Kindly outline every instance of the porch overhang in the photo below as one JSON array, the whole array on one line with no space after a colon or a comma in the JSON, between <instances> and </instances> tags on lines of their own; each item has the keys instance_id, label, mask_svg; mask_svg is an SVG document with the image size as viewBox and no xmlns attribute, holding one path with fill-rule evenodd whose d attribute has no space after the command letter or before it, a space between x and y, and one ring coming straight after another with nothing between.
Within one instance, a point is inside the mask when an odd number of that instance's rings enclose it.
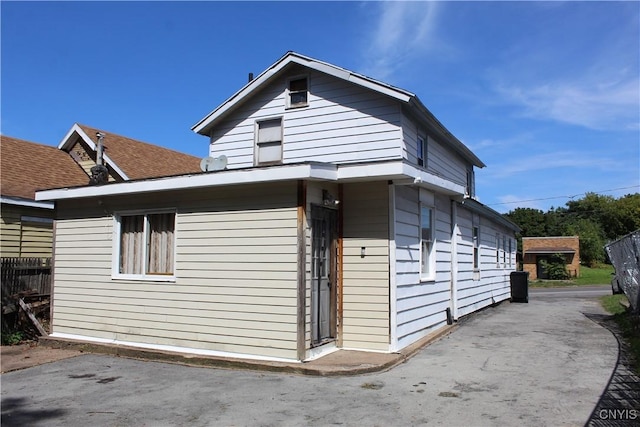
<instances>
[{"instance_id":1,"label":"porch overhang","mask_svg":"<svg viewBox=\"0 0 640 427\"><path fill-rule=\"evenodd\" d=\"M524 255L529 254L547 255L560 254L575 254L576 250L571 248L565 247L535 247L524 251Z\"/></svg>"},{"instance_id":2,"label":"porch overhang","mask_svg":"<svg viewBox=\"0 0 640 427\"><path fill-rule=\"evenodd\" d=\"M337 182L343 183L388 180L398 184L407 183L461 198L465 194L463 186L416 168L401 160L394 161L346 164L340 165L326 163L310 162L295 164L245 168L159 178L146 179L104 184L99 186L88 186L52 189L36 192L37 201L74 199L124 195L236 185L301 180Z\"/></svg>"}]
</instances>

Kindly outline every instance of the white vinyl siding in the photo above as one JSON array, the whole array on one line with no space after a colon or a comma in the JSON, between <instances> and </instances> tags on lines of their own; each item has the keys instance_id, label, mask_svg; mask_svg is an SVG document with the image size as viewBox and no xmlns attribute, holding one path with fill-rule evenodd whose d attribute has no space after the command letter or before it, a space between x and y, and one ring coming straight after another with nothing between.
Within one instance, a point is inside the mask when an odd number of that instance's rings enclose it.
<instances>
[{"instance_id":1,"label":"white vinyl siding","mask_svg":"<svg viewBox=\"0 0 640 427\"><path fill-rule=\"evenodd\" d=\"M496 240L496 234L505 234L509 232L490 220L482 216L474 220L474 214L463 207L458 207L458 221L460 232L458 243L458 289L457 293L458 315L462 316L494 303L510 298L510 269L503 268L496 263L497 243L503 244L502 238ZM478 227L479 233L478 239L479 251L479 269L474 271L473 262L473 226ZM513 247L508 255L509 260L516 255Z\"/></svg>"},{"instance_id":2,"label":"white vinyl siding","mask_svg":"<svg viewBox=\"0 0 640 427\"><path fill-rule=\"evenodd\" d=\"M460 156L437 139L426 130L425 142L426 152L424 153L425 163L424 167L428 172L461 185L466 186L467 180L467 172L469 165ZM404 114L402 120L403 142L403 157L409 162L413 164L420 164L417 156L418 148L418 135L424 136L421 129L419 130L414 121Z\"/></svg>"},{"instance_id":3,"label":"white vinyl siding","mask_svg":"<svg viewBox=\"0 0 640 427\"><path fill-rule=\"evenodd\" d=\"M344 347L385 351L389 351L389 255L388 236L389 230L388 208L389 200L387 182L374 183L345 184L343 188L344 205L343 246L343 334L342 339ZM361 256L363 247L365 255Z\"/></svg>"},{"instance_id":4,"label":"white vinyl siding","mask_svg":"<svg viewBox=\"0 0 640 427\"><path fill-rule=\"evenodd\" d=\"M279 78L235 110L211 132L210 157L225 155L228 159L228 169L254 166L254 122L278 116L283 117L283 164L310 161L344 163L396 159L402 159L401 143L400 110L399 104L376 93L318 72L313 72L309 77L309 94L308 107L287 109L287 91L288 77Z\"/></svg>"},{"instance_id":5,"label":"white vinyl siding","mask_svg":"<svg viewBox=\"0 0 640 427\"><path fill-rule=\"evenodd\" d=\"M402 186L395 186L395 205L396 291L397 349L401 349L423 337L432 331L446 324L446 311L450 303L451 257L450 240L451 236L450 225L449 199L435 194L434 201L433 217L435 244L434 250L435 266L433 281L423 282L420 276L420 205L420 194L418 189Z\"/></svg>"},{"instance_id":6,"label":"white vinyl siding","mask_svg":"<svg viewBox=\"0 0 640 427\"><path fill-rule=\"evenodd\" d=\"M296 183L265 186L232 187L225 189L174 194L169 198L177 202L175 283L111 279L113 218L97 212L86 212L87 219L77 219L78 209L64 208L57 226L53 332L152 345L163 345L238 354L296 359L297 251ZM137 202L141 205L159 203L150 198ZM131 205L131 199L121 201L121 205Z\"/></svg>"}]
</instances>

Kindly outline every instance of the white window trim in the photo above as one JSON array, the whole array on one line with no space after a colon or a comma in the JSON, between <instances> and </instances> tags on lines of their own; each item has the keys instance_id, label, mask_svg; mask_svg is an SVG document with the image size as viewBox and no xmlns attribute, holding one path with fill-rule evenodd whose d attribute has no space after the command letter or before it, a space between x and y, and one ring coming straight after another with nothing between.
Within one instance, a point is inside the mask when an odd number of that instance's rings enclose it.
<instances>
[{"instance_id":1,"label":"white window trim","mask_svg":"<svg viewBox=\"0 0 640 427\"><path fill-rule=\"evenodd\" d=\"M309 106L310 86L310 80L308 75L304 74L305 75L298 75L287 79L286 87L285 91L286 99L286 109L293 109L304 108ZM290 87L291 82L296 80L300 80L302 79L306 79L306 83L307 89L306 88L307 96L307 102L303 103L292 105L290 95L291 94Z\"/></svg>"},{"instance_id":2,"label":"white window trim","mask_svg":"<svg viewBox=\"0 0 640 427\"><path fill-rule=\"evenodd\" d=\"M283 116L275 116L269 117L261 118L255 121L254 126L254 165L256 166L275 165L283 163L284 153L284 120ZM260 123L276 120L280 119L280 158L278 161L262 162L259 161L259 137Z\"/></svg>"},{"instance_id":3,"label":"white window trim","mask_svg":"<svg viewBox=\"0 0 640 427\"><path fill-rule=\"evenodd\" d=\"M141 210L121 211L113 214L113 220L112 255L112 279L120 280L143 281L166 282L175 282L176 278L176 270L177 226L178 220L177 209L173 208L171 209L147 210ZM174 213L174 227L173 250L174 257L173 274L169 275L137 274L124 274L120 273L120 250L121 224L120 217L125 216L159 214ZM145 219L145 225L144 232L146 241L147 223ZM145 252L148 245L145 244Z\"/></svg>"},{"instance_id":4,"label":"white window trim","mask_svg":"<svg viewBox=\"0 0 640 427\"><path fill-rule=\"evenodd\" d=\"M416 164L420 167L426 169L427 167L427 158L426 154L427 148L427 138L418 133L416 140ZM422 164L419 162L422 161Z\"/></svg>"},{"instance_id":5,"label":"white window trim","mask_svg":"<svg viewBox=\"0 0 640 427\"><path fill-rule=\"evenodd\" d=\"M433 205L425 203L419 203L419 210L419 252L420 260L419 264L420 274L420 282L434 282L436 278L436 254L435 219L436 211ZM422 208L426 208L431 210L431 219L432 240L431 251L429 255L429 271L426 275L422 267L423 254L422 233Z\"/></svg>"},{"instance_id":6,"label":"white window trim","mask_svg":"<svg viewBox=\"0 0 640 427\"><path fill-rule=\"evenodd\" d=\"M476 263L475 255L477 250L477 265L473 265L473 271L478 273L481 269L482 264L481 259L482 259L481 254L481 233L479 225L473 225L472 228L472 254L474 258L472 260L472 264ZM473 235L477 229L477 237Z\"/></svg>"}]
</instances>

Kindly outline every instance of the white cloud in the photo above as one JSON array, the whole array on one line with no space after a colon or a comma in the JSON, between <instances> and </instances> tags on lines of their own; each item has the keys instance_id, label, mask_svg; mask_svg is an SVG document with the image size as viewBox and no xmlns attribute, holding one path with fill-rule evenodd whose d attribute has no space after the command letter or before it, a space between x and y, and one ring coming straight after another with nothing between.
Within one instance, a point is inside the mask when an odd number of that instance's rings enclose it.
<instances>
[{"instance_id":1,"label":"white cloud","mask_svg":"<svg viewBox=\"0 0 640 427\"><path fill-rule=\"evenodd\" d=\"M400 68L410 58L435 48L438 43L435 37L437 27L438 9L442 6L437 2L403 2L387 1L367 3L368 6L379 8L378 22L375 26L365 53L364 73L377 79L384 80Z\"/></svg>"},{"instance_id":2,"label":"white cloud","mask_svg":"<svg viewBox=\"0 0 640 427\"><path fill-rule=\"evenodd\" d=\"M545 170L558 169L558 176L570 172L569 169L582 168L590 168L600 170L615 171L619 167L619 163L612 159L603 158L579 152L565 151L533 155L529 155L524 159L515 159L510 163L494 165L488 173L492 177L499 178Z\"/></svg>"},{"instance_id":3,"label":"white cloud","mask_svg":"<svg viewBox=\"0 0 640 427\"><path fill-rule=\"evenodd\" d=\"M636 130L640 129L639 115L640 111L640 80L637 76L613 79L602 76L603 81L594 81L590 78L582 78L576 76L575 80L538 84L527 87L514 84L497 86L497 92L508 102L513 103L522 107L520 114L537 119L550 119L556 121L580 126L596 130Z\"/></svg>"}]
</instances>

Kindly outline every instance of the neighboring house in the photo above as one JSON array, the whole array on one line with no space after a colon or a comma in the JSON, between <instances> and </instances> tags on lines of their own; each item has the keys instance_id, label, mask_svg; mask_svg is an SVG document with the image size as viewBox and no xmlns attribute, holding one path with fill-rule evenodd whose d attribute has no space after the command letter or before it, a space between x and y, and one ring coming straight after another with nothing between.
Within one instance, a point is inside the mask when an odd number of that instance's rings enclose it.
<instances>
[{"instance_id":1,"label":"neighboring house","mask_svg":"<svg viewBox=\"0 0 640 427\"><path fill-rule=\"evenodd\" d=\"M509 275L515 268L517 226L474 199L474 168L485 165L443 126L412 93L315 59L289 52L194 126L196 132L209 138L215 172L39 192L37 200L55 201L58 209L53 319L53 337L122 344L182 352L270 359L308 360L339 348L395 352L467 314L510 297Z\"/></svg>"},{"instance_id":2,"label":"neighboring house","mask_svg":"<svg viewBox=\"0 0 640 427\"><path fill-rule=\"evenodd\" d=\"M579 236L563 236L561 237L522 237L523 253L523 271L528 271L530 280L546 279L547 275L541 261L548 260L550 256L557 254L564 255L568 272L573 277L579 277L580 262L579 243Z\"/></svg>"},{"instance_id":3,"label":"neighboring house","mask_svg":"<svg viewBox=\"0 0 640 427\"><path fill-rule=\"evenodd\" d=\"M109 180L116 181L181 174L199 171L199 158L86 126L74 124L57 148L2 135L0 139L1 161L0 193L1 197L1 221L0 225L1 243L1 257L50 257L52 250L52 235L54 212L54 203L49 201L35 201L35 191L48 188L83 186L88 184L91 167L96 165L96 133L104 133L105 161L109 174Z\"/></svg>"},{"instance_id":4,"label":"neighboring house","mask_svg":"<svg viewBox=\"0 0 640 427\"><path fill-rule=\"evenodd\" d=\"M50 201L35 201L36 190L52 187L85 185L89 178L68 154L54 147L26 141L2 135L0 139L0 200L1 204L0 209L0 249L2 257L51 257L54 210L54 203Z\"/></svg>"}]
</instances>

